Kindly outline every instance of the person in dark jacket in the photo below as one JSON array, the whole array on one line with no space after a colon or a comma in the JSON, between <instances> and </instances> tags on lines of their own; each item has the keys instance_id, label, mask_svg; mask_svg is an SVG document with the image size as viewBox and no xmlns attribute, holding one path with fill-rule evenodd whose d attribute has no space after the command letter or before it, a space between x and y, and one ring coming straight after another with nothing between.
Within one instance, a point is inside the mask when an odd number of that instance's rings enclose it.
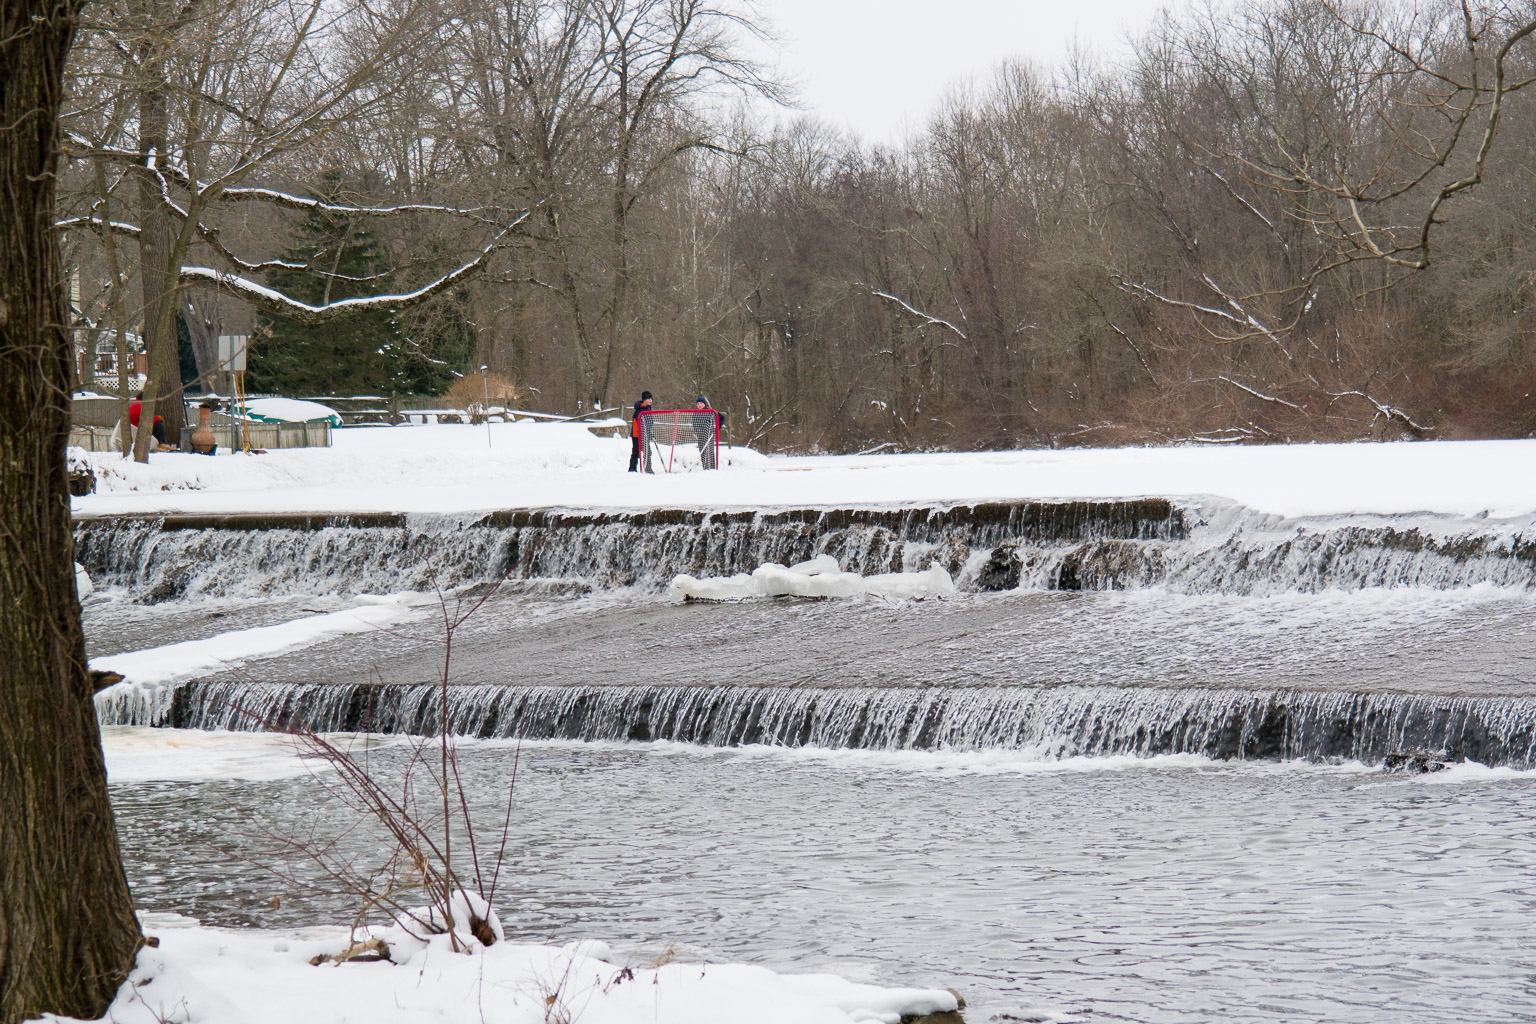
<instances>
[{"instance_id":1,"label":"person in dark jacket","mask_svg":"<svg viewBox=\"0 0 1536 1024\"><path fill-rule=\"evenodd\" d=\"M641 455L641 414L650 410L654 401L650 391L643 391L640 399L634 403L631 433L632 441L632 449L628 472L638 472Z\"/></svg>"},{"instance_id":2,"label":"person in dark jacket","mask_svg":"<svg viewBox=\"0 0 1536 1024\"><path fill-rule=\"evenodd\" d=\"M719 428L723 425L724 414L709 408L709 403L706 397L701 395L696 398L695 412L693 414L693 425L698 438L698 444L704 469L717 469L718 441Z\"/></svg>"}]
</instances>

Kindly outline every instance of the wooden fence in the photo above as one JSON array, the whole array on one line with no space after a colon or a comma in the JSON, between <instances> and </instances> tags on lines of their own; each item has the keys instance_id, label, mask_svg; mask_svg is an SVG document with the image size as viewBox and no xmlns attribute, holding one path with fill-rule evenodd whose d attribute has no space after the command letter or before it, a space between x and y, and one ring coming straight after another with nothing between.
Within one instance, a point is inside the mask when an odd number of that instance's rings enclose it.
<instances>
[{"instance_id":1,"label":"wooden fence","mask_svg":"<svg viewBox=\"0 0 1536 1024\"><path fill-rule=\"evenodd\" d=\"M249 427L249 440L251 448L265 450L332 446L332 427L322 420L304 423L251 423ZM112 427L76 426L71 429L69 444L101 453L114 450L111 443ZM228 416L214 415L210 425L220 452L227 452L244 447L244 431L231 424ZM183 432L184 445L189 442L192 431L191 427Z\"/></svg>"},{"instance_id":2,"label":"wooden fence","mask_svg":"<svg viewBox=\"0 0 1536 1024\"><path fill-rule=\"evenodd\" d=\"M308 399L325 404L340 414L344 426L421 423L484 423L482 413L443 407L440 396L397 395L393 396L324 396ZM76 397L71 404L72 429L70 443L92 451L111 451L110 434L118 419L120 407L117 397ZM327 447L331 445L331 427L322 421L305 423L263 424L251 423L250 443L252 448L273 449L304 447ZM582 423L592 420L608 418L621 411L619 406L572 416L493 406L488 417L498 423L530 418L535 421ZM215 413L211 422L221 452L240 445L230 445L229 416L225 413ZM186 400L186 438L197 421L199 396ZM594 426L594 431L607 432L608 426Z\"/></svg>"}]
</instances>

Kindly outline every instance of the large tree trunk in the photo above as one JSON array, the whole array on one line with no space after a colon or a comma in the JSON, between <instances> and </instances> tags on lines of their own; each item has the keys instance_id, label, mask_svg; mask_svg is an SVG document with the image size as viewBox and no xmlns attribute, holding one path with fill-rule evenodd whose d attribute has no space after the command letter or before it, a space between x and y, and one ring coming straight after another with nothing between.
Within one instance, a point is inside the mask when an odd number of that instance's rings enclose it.
<instances>
[{"instance_id":1,"label":"large tree trunk","mask_svg":"<svg viewBox=\"0 0 1536 1024\"><path fill-rule=\"evenodd\" d=\"M0 596L0 905L0 1024L9 1024L46 1012L88 1018L102 1015L133 963L141 938L120 859L86 660L75 588L64 453L68 432L69 330L53 221L56 161L56 121L62 97L62 68L76 25L71 0L6 0L0 8L0 193Z\"/></svg>"},{"instance_id":2,"label":"large tree trunk","mask_svg":"<svg viewBox=\"0 0 1536 1024\"><path fill-rule=\"evenodd\" d=\"M175 317L177 311L180 261L175 228L163 203L159 180L146 168L139 169L138 193L140 226L140 276L143 293L143 335L149 366L142 416L149 417L151 401L155 412L163 417L167 444L177 445L185 421ZM163 82L163 60L158 42L152 42L139 95L140 147L147 161L152 153L162 160L168 152L167 103ZM147 431L154 421L141 418L141 428Z\"/></svg>"},{"instance_id":3,"label":"large tree trunk","mask_svg":"<svg viewBox=\"0 0 1536 1024\"><path fill-rule=\"evenodd\" d=\"M216 297L194 300L184 294L185 320L192 346L200 384L204 390L227 392L227 388L221 384L218 369L218 349Z\"/></svg>"}]
</instances>

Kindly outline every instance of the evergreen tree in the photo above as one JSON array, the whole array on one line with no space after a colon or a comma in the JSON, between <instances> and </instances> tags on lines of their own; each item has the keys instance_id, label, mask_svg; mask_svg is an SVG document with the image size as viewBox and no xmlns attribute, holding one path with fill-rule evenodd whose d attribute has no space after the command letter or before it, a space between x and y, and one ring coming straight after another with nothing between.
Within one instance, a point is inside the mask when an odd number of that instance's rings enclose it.
<instances>
[{"instance_id":1,"label":"evergreen tree","mask_svg":"<svg viewBox=\"0 0 1536 1024\"><path fill-rule=\"evenodd\" d=\"M177 341L181 384L186 388L198 384L199 378L195 352L192 345L191 334L183 314L179 310L175 315L175 326Z\"/></svg>"},{"instance_id":2,"label":"evergreen tree","mask_svg":"<svg viewBox=\"0 0 1536 1024\"><path fill-rule=\"evenodd\" d=\"M399 391L421 394L437 394L449 387L459 374L477 369L475 360L478 338L472 326L468 293L460 290L445 293L404 313L398 322L406 340L398 366Z\"/></svg>"},{"instance_id":3,"label":"evergreen tree","mask_svg":"<svg viewBox=\"0 0 1536 1024\"><path fill-rule=\"evenodd\" d=\"M251 391L297 394L358 394L410 390L413 373L411 348L400 333L395 312L367 312L313 326L262 312L247 371L247 386ZM393 284L368 218L312 209L296 229L297 243L284 253L284 259L304 267L269 272L269 285L310 305L389 292ZM324 171L318 199L341 205L342 175L337 170Z\"/></svg>"}]
</instances>

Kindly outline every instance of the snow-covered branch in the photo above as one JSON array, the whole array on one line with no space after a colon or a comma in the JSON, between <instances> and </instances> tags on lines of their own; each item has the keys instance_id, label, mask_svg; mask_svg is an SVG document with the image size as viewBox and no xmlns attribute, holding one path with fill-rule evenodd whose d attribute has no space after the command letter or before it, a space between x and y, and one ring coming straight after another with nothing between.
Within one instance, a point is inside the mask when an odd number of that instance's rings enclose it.
<instances>
[{"instance_id":1,"label":"snow-covered branch","mask_svg":"<svg viewBox=\"0 0 1536 1024\"><path fill-rule=\"evenodd\" d=\"M219 193L219 199L234 201L262 201L298 210L352 216L388 216L405 213L419 212L449 214L459 216L479 216L492 212L484 208L461 208L437 204L401 204L380 207L343 205L305 198L267 188L252 187L248 188L226 188Z\"/></svg>"},{"instance_id":2,"label":"snow-covered branch","mask_svg":"<svg viewBox=\"0 0 1536 1024\"><path fill-rule=\"evenodd\" d=\"M1242 317L1244 322L1255 330L1275 343L1289 356L1289 352L1273 329L1262 323L1251 313L1247 311L1239 301L1223 289L1207 272L1201 276L1209 288L1222 298Z\"/></svg>"},{"instance_id":3,"label":"snow-covered branch","mask_svg":"<svg viewBox=\"0 0 1536 1024\"><path fill-rule=\"evenodd\" d=\"M871 289L870 294L894 302L913 315L921 318L925 321L925 325L935 325L945 327L957 334L962 340L968 340L966 334L952 323L917 309L896 296L882 291Z\"/></svg>"},{"instance_id":4,"label":"snow-covered branch","mask_svg":"<svg viewBox=\"0 0 1536 1024\"><path fill-rule=\"evenodd\" d=\"M1140 283L1128 281L1117 275L1114 279L1122 289L1145 299L1150 298L1171 306L1187 309L1193 312L1202 313L1221 318L1236 325L1247 326L1244 321L1222 309L1182 300L1178 300L1161 294L1149 286Z\"/></svg>"},{"instance_id":5,"label":"snow-covered branch","mask_svg":"<svg viewBox=\"0 0 1536 1024\"><path fill-rule=\"evenodd\" d=\"M1406 411L1382 402L1359 389L1340 392L1326 392L1332 398L1357 397L1367 402L1375 408L1379 417L1385 418L1389 422L1397 422L1411 434L1417 438L1421 438L1434 431L1435 427L1416 423Z\"/></svg>"},{"instance_id":6,"label":"snow-covered branch","mask_svg":"<svg viewBox=\"0 0 1536 1024\"><path fill-rule=\"evenodd\" d=\"M141 229L138 225L119 221L109 221L90 216L78 216L56 221L53 226L57 229L64 230L86 229L99 232L104 229L110 230L116 234L137 238L141 235Z\"/></svg>"},{"instance_id":7,"label":"snow-covered branch","mask_svg":"<svg viewBox=\"0 0 1536 1024\"><path fill-rule=\"evenodd\" d=\"M1225 176L1207 163L1202 162L1200 166L1219 181L1233 198L1267 226L1269 230L1274 233L1284 248L1289 249L1289 244L1279 233L1273 221L1261 211L1249 200L1240 193Z\"/></svg>"},{"instance_id":8,"label":"snow-covered branch","mask_svg":"<svg viewBox=\"0 0 1536 1024\"><path fill-rule=\"evenodd\" d=\"M1194 381L1194 383L1213 382L1225 382L1259 399L1281 405L1300 412L1305 411L1301 406L1279 397L1263 393L1238 381L1224 375Z\"/></svg>"},{"instance_id":9,"label":"snow-covered branch","mask_svg":"<svg viewBox=\"0 0 1536 1024\"><path fill-rule=\"evenodd\" d=\"M463 208L443 204L409 203L384 206L363 206L331 203L263 187L232 187L193 179L185 162L173 155L153 152L146 154L132 150L97 145L90 139L76 133L66 133L66 156L72 159L105 158L142 167L207 201L215 199L245 202L265 202L295 210L351 216L389 216L405 213L434 213L481 218L496 212L484 207Z\"/></svg>"},{"instance_id":10,"label":"snow-covered branch","mask_svg":"<svg viewBox=\"0 0 1536 1024\"><path fill-rule=\"evenodd\" d=\"M418 304L450 288L479 270L494 253L503 247L501 239L528 216L525 212L505 228L472 260L434 281L411 292L351 298L316 306L301 302L276 290L236 274L205 267L181 267L180 280L183 285L210 286L225 290L270 313L306 324L317 324L360 313L397 309Z\"/></svg>"},{"instance_id":11,"label":"snow-covered branch","mask_svg":"<svg viewBox=\"0 0 1536 1024\"><path fill-rule=\"evenodd\" d=\"M1226 344L1262 337L1274 342L1290 359L1291 355L1279 335L1287 333L1295 326L1300 314L1288 324L1277 327L1268 327L1247 311L1237 300L1222 289L1207 275L1202 275L1205 283L1238 312L1234 313L1219 308L1167 296L1144 284L1128 281L1118 274L1113 274L1112 278L1120 289L1143 299L1152 299L1172 307L1185 309L1195 314L1194 319L1215 341ZM1235 327L1236 333L1231 334L1215 332L1201 320L1200 314L1218 318Z\"/></svg>"}]
</instances>

